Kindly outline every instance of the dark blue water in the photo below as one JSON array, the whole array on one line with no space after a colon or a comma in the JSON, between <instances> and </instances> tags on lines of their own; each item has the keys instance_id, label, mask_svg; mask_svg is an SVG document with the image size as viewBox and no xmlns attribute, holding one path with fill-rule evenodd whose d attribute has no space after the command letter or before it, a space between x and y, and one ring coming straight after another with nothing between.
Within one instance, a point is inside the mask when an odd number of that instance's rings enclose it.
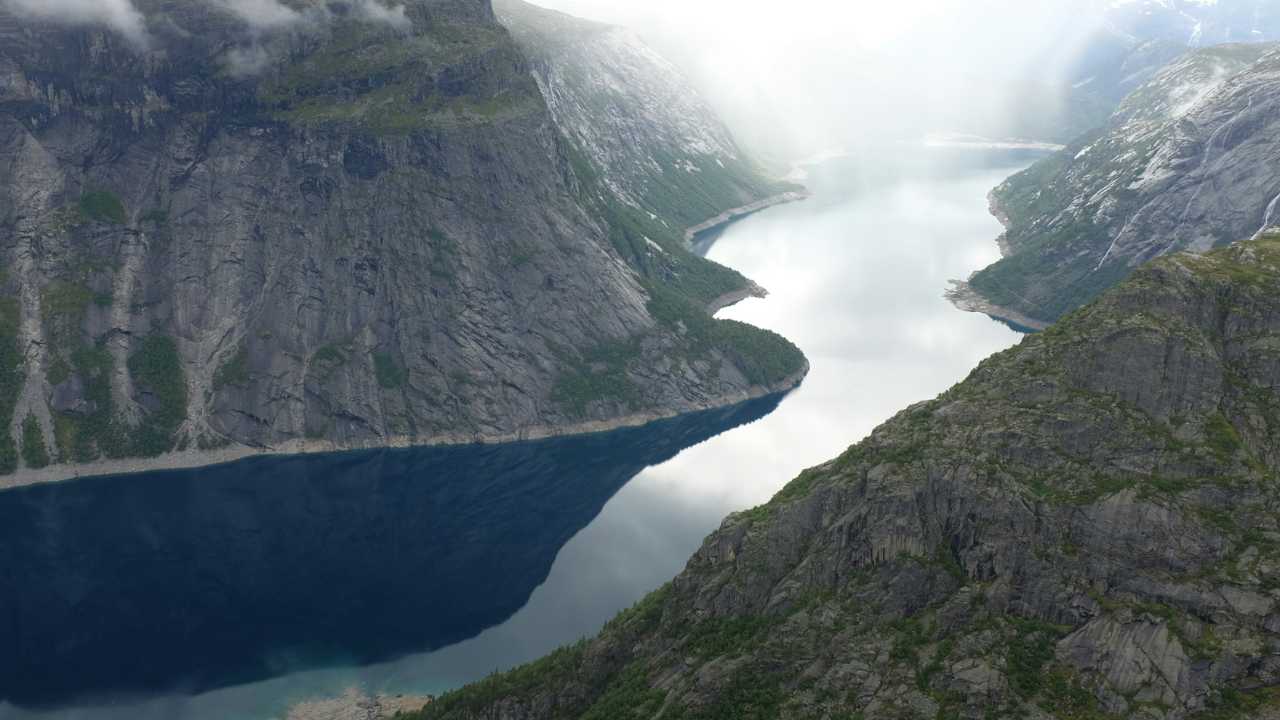
<instances>
[{"instance_id":1,"label":"dark blue water","mask_svg":"<svg viewBox=\"0 0 1280 720\"><path fill-rule=\"evenodd\" d=\"M774 398L603 435L506 445L355 453L282 459L258 459L210 469L87 480L0 493L0 561L6 591L0 595L0 697L24 707L55 707L106 695L193 694L313 668L370 664L459 642L507 619L526 603L566 541L591 521L618 489L643 469L671 458L683 449L770 413L780 400Z\"/></svg>"}]
</instances>

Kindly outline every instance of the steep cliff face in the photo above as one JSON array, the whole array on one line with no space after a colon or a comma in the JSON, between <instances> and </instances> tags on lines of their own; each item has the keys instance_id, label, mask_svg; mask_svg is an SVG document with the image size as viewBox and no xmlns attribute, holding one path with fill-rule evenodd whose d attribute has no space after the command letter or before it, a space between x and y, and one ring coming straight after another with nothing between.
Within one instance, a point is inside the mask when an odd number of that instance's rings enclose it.
<instances>
[{"instance_id":1,"label":"steep cliff face","mask_svg":"<svg viewBox=\"0 0 1280 720\"><path fill-rule=\"evenodd\" d=\"M680 71L646 45L631 30L585 21L516 0L496 0L495 7L500 20L511 30L513 37L534 63L535 75L555 119L575 148L599 168L603 186L626 205L641 210L669 231L678 233L725 211L797 188L767 179L737 144L725 126Z\"/></svg>"},{"instance_id":2,"label":"steep cliff face","mask_svg":"<svg viewBox=\"0 0 1280 720\"><path fill-rule=\"evenodd\" d=\"M293 1L269 24L233 12L234 3L150 1L137 3L147 22L141 41L95 26L66 27L0 12L0 256L4 264L0 311L0 412L10 432L0 434L0 469L80 462L193 449L307 449L498 438L586 429L717 405L794 383L805 367L798 350L775 335L710 319L703 308L717 297L750 286L739 274L654 243L641 263L630 251L640 233L598 196L592 164L576 162L521 53L484 0L413 0L401 15L374 13L369 2Z\"/></svg>"},{"instance_id":3,"label":"steep cliff face","mask_svg":"<svg viewBox=\"0 0 1280 720\"><path fill-rule=\"evenodd\" d=\"M673 582L612 622L600 635L537 663L446 696L419 715L425 718L1073 718L1227 719L1280 717L1280 364L1280 233L1204 256L1178 255L1149 264L1126 283L1048 331L984 362L967 380L935 400L909 408L838 459L804 473L766 506L728 518Z\"/></svg>"},{"instance_id":4,"label":"steep cliff face","mask_svg":"<svg viewBox=\"0 0 1280 720\"><path fill-rule=\"evenodd\" d=\"M1008 180L993 192L993 204L1009 230L1002 239L1006 258L972 277L969 285L993 304L1043 322L1053 321L1130 274L1138 265L1158 256L1185 249L1204 250L1252 235L1280 220L1275 204L1280 191L1280 170L1273 161L1280 142L1280 84L1280 53L1274 45L1231 45L1197 51L1170 66L1128 97L1105 130L1083 138L1061 153Z\"/></svg>"}]
</instances>

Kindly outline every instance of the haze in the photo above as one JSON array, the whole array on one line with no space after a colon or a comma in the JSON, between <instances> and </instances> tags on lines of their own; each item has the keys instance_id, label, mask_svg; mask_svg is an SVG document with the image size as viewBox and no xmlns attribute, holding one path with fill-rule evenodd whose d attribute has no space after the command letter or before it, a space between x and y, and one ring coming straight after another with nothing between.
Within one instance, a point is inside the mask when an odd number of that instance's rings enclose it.
<instances>
[{"instance_id":1,"label":"haze","mask_svg":"<svg viewBox=\"0 0 1280 720\"><path fill-rule=\"evenodd\" d=\"M1018 117L1026 108L1026 87L1052 84L1062 77L1083 40L1099 23L1081 0L917 0L913 3L884 0L793 0L784 5L757 0L538 0L539 4L583 17L629 26L687 70L745 142L779 157L793 158L892 137L916 137L935 132L961 132L1000 136L1019 133Z\"/></svg>"}]
</instances>

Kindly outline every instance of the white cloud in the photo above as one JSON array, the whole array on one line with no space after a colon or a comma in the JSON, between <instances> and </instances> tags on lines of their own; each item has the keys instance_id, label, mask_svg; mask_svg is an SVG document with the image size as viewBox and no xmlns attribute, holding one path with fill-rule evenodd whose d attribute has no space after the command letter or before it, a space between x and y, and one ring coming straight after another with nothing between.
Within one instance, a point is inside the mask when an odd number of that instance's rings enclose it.
<instances>
[{"instance_id":1,"label":"white cloud","mask_svg":"<svg viewBox=\"0 0 1280 720\"><path fill-rule=\"evenodd\" d=\"M302 20L302 14L281 4L276 0L214 0L214 4L221 7L243 20L255 29L271 30L296 24Z\"/></svg>"},{"instance_id":2,"label":"white cloud","mask_svg":"<svg viewBox=\"0 0 1280 720\"><path fill-rule=\"evenodd\" d=\"M386 6L376 0L354 0L353 9L357 16L368 21L386 23L406 30L412 23L406 15L404 6L400 5L394 6Z\"/></svg>"},{"instance_id":3,"label":"white cloud","mask_svg":"<svg viewBox=\"0 0 1280 720\"><path fill-rule=\"evenodd\" d=\"M88 24L99 23L108 25L136 43L146 43L145 20L129 0L0 0L3 5L18 15L71 24Z\"/></svg>"},{"instance_id":4,"label":"white cloud","mask_svg":"<svg viewBox=\"0 0 1280 720\"><path fill-rule=\"evenodd\" d=\"M789 0L781 5L774 0L533 0L537 4L589 18L631 26L686 71L746 144L784 157L803 157L834 148L878 143L886 137L917 137L931 131L954 131L976 126L999 128L1016 116L1026 99L1016 91L1030 76L1050 85L1073 56L1073 49L1093 26L1093 0ZM1047 51L1061 49L1061 58Z\"/></svg>"},{"instance_id":5,"label":"white cloud","mask_svg":"<svg viewBox=\"0 0 1280 720\"><path fill-rule=\"evenodd\" d=\"M232 13L257 30L267 31L290 27L306 22L322 23L334 19L326 4L318 4L304 12L300 12L284 5L277 0L212 0L214 4ZM403 6L387 6L376 0L347 0L353 17L368 22L384 23L401 28L408 28L411 24Z\"/></svg>"}]
</instances>

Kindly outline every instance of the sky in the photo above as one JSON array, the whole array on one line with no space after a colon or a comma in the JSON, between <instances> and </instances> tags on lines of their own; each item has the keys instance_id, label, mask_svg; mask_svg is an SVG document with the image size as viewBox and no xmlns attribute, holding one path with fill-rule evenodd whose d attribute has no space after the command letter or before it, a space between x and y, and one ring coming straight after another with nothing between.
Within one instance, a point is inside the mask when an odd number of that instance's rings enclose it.
<instances>
[{"instance_id":1,"label":"sky","mask_svg":"<svg viewBox=\"0 0 1280 720\"><path fill-rule=\"evenodd\" d=\"M1010 87L1017 81L1053 81L1093 24L1085 0L753 0L533 0L537 4L579 16L633 27L652 45L684 68L740 136L756 146L789 156L818 153L862 142L877 143L887 135L955 131L995 126L986 119L1003 117L1026 99Z\"/></svg>"}]
</instances>

